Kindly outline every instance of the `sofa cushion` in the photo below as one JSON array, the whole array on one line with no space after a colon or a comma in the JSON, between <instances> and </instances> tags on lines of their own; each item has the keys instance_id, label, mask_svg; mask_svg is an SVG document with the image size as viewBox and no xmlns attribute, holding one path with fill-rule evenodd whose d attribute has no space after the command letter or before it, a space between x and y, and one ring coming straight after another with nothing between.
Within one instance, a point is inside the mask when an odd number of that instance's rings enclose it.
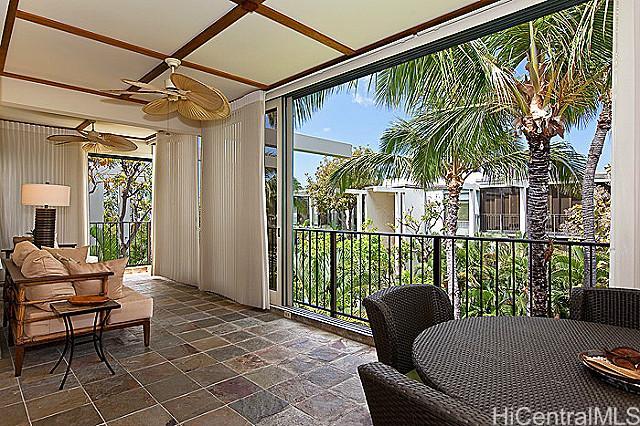
<instances>
[{"instance_id":1,"label":"sofa cushion","mask_svg":"<svg viewBox=\"0 0 640 426\"><path fill-rule=\"evenodd\" d=\"M66 261L64 262L70 274L75 274L99 272L110 271L114 273L108 280L107 296L113 299L119 299L123 297L123 278L125 269L128 262L128 258L118 259L95 263L79 263L72 261ZM75 290L77 295L93 295L100 294L101 290L101 280L87 280L74 283Z\"/></svg>"},{"instance_id":2,"label":"sofa cushion","mask_svg":"<svg viewBox=\"0 0 640 426\"><path fill-rule=\"evenodd\" d=\"M107 323L112 324L120 323L142 319L151 318L153 314L153 300L150 296L139 293L129 287L123 286L123 297L117 301L121 304L121 309L115 309L112 311Z\"/></svg>"},{"instance_id":3,"label":"sofa cushion","mask_svg":"<svg viewBox=\"0 0 640 426\"><path fill-rule=\"evenodd\" d=\"M59 317L51 317L55 314L30 306L25 309L25 319L29 320L45 318L50 318L45 320L34 322L27 322L24 326L24 334L29 337L43 336L65 331L64 321ZM74 326L74 330L76 331L82 328L93 326L94 314L88 314L71 317Z\"/></svg>"},{"instance_id":4,"label":"sofa cushion","mask_svg":"<svg viewBox=\"0 0 640 426\"><path fill-rule=\"evenodd\" d=\"M32 252L27 256L22 265L21 272L26 278L33 278L52 277L67 276L68 272L64 265L45 250L37 250ZM49 300L47 299L67 297L75 295L75 291L71 282L55 283L30 285L25 288L25 296L27 300L32 301ZM48 303L41 303L34 306L47 311L52 311Z\"/></svg>"},{"instance_id":5,"label":"sofa cushion","mask_svg":"<svg viewBox=\"0 0 640 426\"><path fill-rule=\"evenodd\" d=\"M33 252L39 250L32 242L28 241L23 241L16 244L13 252L11 255L11 259L18 268L21 268L27 256Z\"/></svg>"},{"instance_id":6,"label":"sofa cushion","mask_svg":"<svg viewBox=\"0 0 640 426\"><path fill-rule=\"evenodd\" d=\"M71 259L81 263L86 263L87 259L89 246L84 246L76 248L57 248L43 247L43 249L47 251L53 255L56 259L60 260L67 259Z\"/></svg>"}]
</instances>

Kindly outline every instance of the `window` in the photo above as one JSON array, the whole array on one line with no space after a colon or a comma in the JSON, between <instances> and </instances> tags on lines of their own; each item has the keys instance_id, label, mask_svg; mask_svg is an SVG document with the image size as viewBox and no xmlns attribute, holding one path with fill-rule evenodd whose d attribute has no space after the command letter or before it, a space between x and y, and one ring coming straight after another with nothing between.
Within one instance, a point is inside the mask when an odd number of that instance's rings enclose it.
<instances>
[{"instance_id":1,"label":"window","mask_svg":"<svg viewBox=\"0 0 640 426\"><path fill-rule=\"evenodd\" d=\"M90 154L88 160L89 227L90 247L90 254L102 260L108 260L129 256L129 266L147 265L151 263L151 236L152 180L152 163L150 159L135 158L97 154Z\"/></svg>"}]
</instances>

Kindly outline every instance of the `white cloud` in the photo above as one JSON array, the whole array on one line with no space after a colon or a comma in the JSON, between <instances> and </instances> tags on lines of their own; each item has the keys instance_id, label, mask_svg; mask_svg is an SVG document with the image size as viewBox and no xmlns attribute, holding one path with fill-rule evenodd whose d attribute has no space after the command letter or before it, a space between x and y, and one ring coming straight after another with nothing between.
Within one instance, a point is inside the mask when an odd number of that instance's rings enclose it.
<instances>
[{"instance_id":1,"label":"white cloud","mask_svg":"<svg viewBox=\"0 0 640 426\"><path fill-rule=\"evenodd\" d=\"M353 102L363 106L370 106L374 104L374 102L373 98L366 96L364 96L359 93L355 93L353 96L352 101Z\"/></svg>"},{"instance_id":2,"label":"white cloud","mask_svg":"<svg viewBox=\"0 0 640 426\"><path fill-rule=\"evenodd\" d=\"M323 130L323 132L330 132L332 130L331 127L325 127L321 130Z\"/></svg>"}]
</instances>

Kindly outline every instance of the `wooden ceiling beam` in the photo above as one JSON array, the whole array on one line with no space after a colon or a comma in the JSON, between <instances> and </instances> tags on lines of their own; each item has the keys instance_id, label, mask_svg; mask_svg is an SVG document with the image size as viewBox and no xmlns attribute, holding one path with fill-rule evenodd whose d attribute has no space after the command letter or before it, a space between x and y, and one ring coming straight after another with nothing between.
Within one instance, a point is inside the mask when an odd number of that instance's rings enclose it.
<instances>
[{"instance_id":1,"label":"wooden ceiling beam","mask_svg":"<svg viewBox=\"0 0 640 426\"><path fill-rule=\"evenodd\" d=\"M114 47L126 50L163 61L167 58L172 56L139 46L120 40L67 24L44 17L20 10L17 10L16 17L26 21L81 37L89 39ZM264 89L267 85L253 80L205 66L186 61L181 64L186 67L252 86Z\"/></svg>"},{"instance_id":2,"label":"wooden ceiling beam","mask_svg":"<svg viewBox=\"0 0 640 426\"><path fill-rule=\"evenodd\" d=\"M238 5L224 15L184 45L172 54L170 57L182 60L190 54L237 21L250 12ZM138 80L144 82L148 83L161 75L168 67L163 61ZM131 85L127 90L132 91L136 91L140 88ZM256 4L260 3L265 0L256 0ZM129 95L124 95L121 97L126 97Z\"/></svg>"},{"instance_id":3,"label":"wooden ceiling beam","mask_svg":"<svg viewBox=\"0 0 640 426\"><path fill-rule=\"evenodd\" d=\"M133 98L128 98L124 99L117 95L93 89L81 87L64 83L43 79L36 77L29 76L3 71L0 72L0 76L14 79L21 80L54 87L86 93L103 97L126 101L141 104L145 104L149 101Z\"/></svg>"},{"instance_id":4,"label":"wooden ceiling beam","mask_svg":"<svg viewBox=\"0 0 640 426\"><path fill-rule=\"evenodd\" d=\"M84 130L87 127L92 124L93 121L88 119L84 119L76 128L75 126L75 130L80 131Z\"/></svg>"},{"instance_id":5,"label":"wooden ceiling beam","mask_svg":"<svg viewBox=\"0 0 640 426\"><path fill-rule=\"evenodd\" d=\"M341 56L320 64L271 84L267 90L271 90L291 82L338 64L352 58L356 57L397 41L416 34L451 20L462 16L480 9L491 4L496 3L501 0L479 0L475 2L405 30L382 39L358 49L352 54Z\"/></svg>"},{"instance_id":6,"label":"wooden ceiling beam","mask_svg":"<svg viewBox=\"0 0 640 426\"><path fill-rule=\"evenodd\" d=\"M290 17L263 4L259 4L246 0L231 0L248 10L253 9L259 14L269 19L312 39L343 54L348 55L355 53L355 50L324 34Z\"/></svg>"},{"instance_id":7,"label":"wooden ceiling beam","mask_svg":"<svg viewBox=\"0 0 640 426\"><path fill-rule=\"evenodd\" d=\"M9 2L6 16L3 29L2 38L0 42L0 72L4 71L11 37L13 32L19 0L10 0Z\"/></svg>"}]
</instances>

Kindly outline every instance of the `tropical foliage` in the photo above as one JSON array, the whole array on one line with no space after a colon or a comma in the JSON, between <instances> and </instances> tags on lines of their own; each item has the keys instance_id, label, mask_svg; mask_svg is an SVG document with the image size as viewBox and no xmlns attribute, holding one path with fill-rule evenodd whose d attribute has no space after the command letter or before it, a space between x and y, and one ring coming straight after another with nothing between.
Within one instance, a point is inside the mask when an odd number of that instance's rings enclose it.
<instances>
[{"instance_id":1,"label":"tropical foliage","mask_svg":"<svg viewBox=\"0 0 640 426\"><path fill-rule=\"evenodd\" d=\"M385 70L375 75L373 84L377 102L382 105L404 108L411 117L392 124L381 140L380 152L345 165L334 177L344 186L350 173L366 170L382 178L406 177L425 186L440 180L446 183L449 195L445 228L450 235L455 235L459 190L469 172L482 169L490 177L512 178L526 175L529 183L527 202L527 236L532 239L543 240L547 238L549 183L553 180L572 185L574 190L583 178L584 160L564 144L562 155L553 158L554 147L560 145L567 129L582 126L597 114L601 99L605 99L598 130L606 135L606 118L610 118L606 98L611 66L611 14L607 0L592 0L584 5L572 8L442 51ZM531 279L533 286L533 315L544 315L548 302L545 290L548 265L543 245L538 244L531 253ZM449 289L455 289L455 257L448 255ZM595 149L590 155L589 180L600 153ZM585 233L591 232L587 222ZM596 135L600 143L604 137Z\"/></svg>"},{"instance_id":2,"label":"tropical foliage","mask_svg":"<svg viewBox=\"0 0 640 426\"><path fill-rule=\"evenodd\" d=\"M117 157L89 156L89 199L101 187L103 215L103 221L91 224L90 233L92 243L91 253L102 259L106 260L129 256L129 265L140 265L149 263L150 257L150 233L152 170L151 162Z\"/></svg>"},{"instance_id":3,"label":"tropical foliage","mask_svg":"<svg viewBox=\"0 0 640 426\"><path fill-rule=\"evenodd\" d=\"M364 148L355 148L350 159L334 157L335 158L324 157L319 165L316 169L313 175L307 174L307 182L306 189L311 201L320 216L319 221L322 224L332 224L330 215L333 213L338 220L333 225L342 229L348 228L347 221L346 212L353 210L356 204L356 200L355 196L338 190L331 180L334 173L346 163L353 160L372 153L370 149ZM373 176L364 173L360 174L355 172L349 188L358 189L372 185L379 184L380 180Z\"/></svg>"},{"instance_id":4,"label":"tropical foliage","mask_svg":"<svg viewBox=\"0 0 640 426\"><path fill-rule=\"evenodd\" d=\"M608 190L597 185L594 189L594 203L593 212L594 210L593 239L594 242L605 243L609 241L611 228L611 195ZM575 205L566 211L567 216L565 221L562 226L563 231L570 235L583 235L584 229L583 211L584 211L583 205Z\"/></svg>"},{"instance_id":5,"label":"tropical foliage","mask_svg":"<svg viewBox=\"0 0 640 426\"><path fill-rule=\"evenodd\" d=\"M368 227L366 234L327 230L294 230L294 265L293 296L294 304L323 313L330 313L333 305L337 316L347 320L366 321L366 313L362 304L363 298L383 288L396 285L429 284L441 285L446 291L446 281L436 276L435 238L417 234L403 237L379 233ZM490 238L471 240L457 238L452 245L456 259L456 273L460 303L460 316L526 315L531 312L533 301L529 280L530 272L528 258L531 244L520 241L499 241ZM549 247L550 285L547 289L548 301L544 314L560 317L568 317L568 300L571 288L580 285L584 278L584 250L590 250L599 267L595 280L598 286L608 286L609 253L607 248L584 248L578 243L565 243ZM441 238L438 270L443 271L446 265L445 246ZM335 266L335 294L331 282L332 261ZM330 250L335 244L335 251Z\"/></svg>"}]
</instances>

